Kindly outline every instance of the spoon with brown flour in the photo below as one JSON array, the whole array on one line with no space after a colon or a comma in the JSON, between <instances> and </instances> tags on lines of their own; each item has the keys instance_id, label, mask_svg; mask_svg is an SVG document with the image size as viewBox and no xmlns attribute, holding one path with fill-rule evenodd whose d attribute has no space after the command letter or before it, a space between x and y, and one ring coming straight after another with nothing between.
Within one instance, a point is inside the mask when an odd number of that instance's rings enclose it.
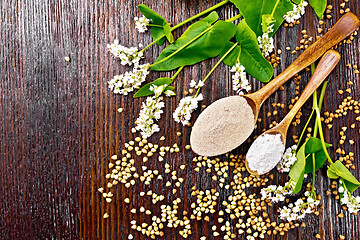
<instances>
[{"instance_id":1,"label":"spoon with brown flour","mask_svg":"<svg viewBox=\"0 0 360 240\"><path fill-rule=\"evenodd\" d=\"M267 173L276 166L281 159L285 149L287 131L293 119L302 106L327 77L339 62L340 58L340 54L334 50L328 50L321 59L314 73L305 88L298 100L293 107L279 124L260 135L251 145L247 153L245 163L246 167L251 174L256 175L261 175Z\"/></svg>"},{"instance_id":2,"label":"spoon with brown flour","mask_svg":"<svg viewBox=\"0 0 360 240\"><path fill-rule=\"evenodd\" d=\"M193 126L190 138L190 143L193 151L198 154L204 156L214 156L226 153L234 149L243 143L251 134L255 126L262 103L273 93L289 79L321 57L327 50L339 43L349 36L360 26L360 21L358 17L352 13L347 13L341 17L331 29L323 36L309 47L287 68L270 82L258 91L250 94L239 96L232 96L220 99L216 101L206 108L199 116Z\"/></svg>"}]
</instances>

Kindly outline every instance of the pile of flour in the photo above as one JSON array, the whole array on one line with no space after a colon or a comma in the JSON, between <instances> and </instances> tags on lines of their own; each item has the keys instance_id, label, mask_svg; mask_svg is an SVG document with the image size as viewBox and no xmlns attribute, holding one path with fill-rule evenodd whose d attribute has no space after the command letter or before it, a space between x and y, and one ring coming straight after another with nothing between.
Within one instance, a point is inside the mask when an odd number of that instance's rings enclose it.
<instances>
[{"instance_id":1,"label":"pile of flour","mask_svg":"<svg viewBox=\"0 0 360 240\"><path fill-rule=\"evenodd\" d=\"M253 143L247 153L246 158L250 170L255 172L256 171L259 175L264 174L268 172L277 165L281 158L285 150L285 147L281 139L281 134L265 134L258 137Z\"/></svg>"},{"instance_id":2,"label":"pile of flour","mask_svg":"<svg viewBox=\"0 0 360 240\"><path fill-rule=\"evenodd\" d=\"M205 109L196 121L192 130L190 138L190 143L193 151L198 154L204 156L213 156L223 154L234 149L244 142L252 133L255 125L253 110L244 97L238 96L231 96L215 101L210 107Z\"/></svg>"}]
</instances>

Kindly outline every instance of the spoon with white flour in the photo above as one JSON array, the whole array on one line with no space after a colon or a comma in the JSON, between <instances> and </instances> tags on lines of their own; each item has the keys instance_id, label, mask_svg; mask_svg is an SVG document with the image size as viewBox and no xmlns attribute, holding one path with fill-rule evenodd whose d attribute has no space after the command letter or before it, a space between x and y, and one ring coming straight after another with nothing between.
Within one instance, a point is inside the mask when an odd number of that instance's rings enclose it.
<instances>
[{"instance_id":1,"label":"spoon with white flour","mask_svg":"<svg viewBox=\"0 0 360 240\"><path fill-rule=\"evenodd\" d=\"M289 79L318 59L329 49L342 41L357 29L360 25L360 21L358 17L352 13L348 13L342 16L335 25L323 36L304 51L293 63L274 79L258 91L247 95L226 97L216 101L206 108L199 116L193 126L190 138L190 143L193 151L198 154L204 156L214 156L226 153L234 149L243 143L251 134L255 126L262 103L273 93Z\"/></svg>"},{"instance_id":2,"label":"spoon with white flour","mask_svg":"<svg viewBox=\"0 0 360 240\"><path fill-rule=\"evenodd\" d=\"M293 119L302 106L327 77L339 62L340 58L340 54L334 50L328 50L321 59L314 73L305 88L298 100L282 121L276 126L266 131L255 140L250 147L246 155L245 164L250 174L257 175L261 175L267 173L277 165L281 158L285 149L287 131Z\"/></svg>"}]
</instances>

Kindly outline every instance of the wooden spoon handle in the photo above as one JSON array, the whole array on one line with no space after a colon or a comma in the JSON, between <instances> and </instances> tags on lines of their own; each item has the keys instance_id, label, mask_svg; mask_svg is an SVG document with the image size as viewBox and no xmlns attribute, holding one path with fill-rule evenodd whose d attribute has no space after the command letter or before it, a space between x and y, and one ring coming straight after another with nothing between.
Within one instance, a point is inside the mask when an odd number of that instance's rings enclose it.
<instances>
[{"instance_id":1,"label":"wooden spoon handle","mask_svg":"<svg viewBox=\"0 0 360 240\"><path fill-rule=\"evenodd\" d=\"M337 51L333 50L328 50L321 59L314 72L298 100L293 107L281 122L278 127L283 129L284 136L286 136L286 131L294 117L303 105L308 99L312 94L322 83L332 71L338 63L340 59L340 55Z\"/></svg>"},{"instance_id":2,"label":"wooden spoon handle","mask_svg":"<svg viewBox=\"0 0 360 240\"><path fill-rule=\"evenodd\" d=\"M352 13L349 12L341 17L336 23L325 35L315 42L309 47L287 68L280 74L270 82L257 92L247 95L256 101L259 106L273 93L288 80L296 74L314 62L318 59L329 49L343 40L356 30L360 25L360 21L358 17Z\"/></svg>"}]
</instances>

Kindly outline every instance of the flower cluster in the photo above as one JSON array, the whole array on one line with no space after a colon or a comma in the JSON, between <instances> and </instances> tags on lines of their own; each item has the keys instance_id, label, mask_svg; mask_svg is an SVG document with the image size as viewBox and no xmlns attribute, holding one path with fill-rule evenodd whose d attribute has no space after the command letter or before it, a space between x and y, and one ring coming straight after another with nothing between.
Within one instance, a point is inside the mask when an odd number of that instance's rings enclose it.
<instances>
[{"instance_id":1,"label":"flower cluster","mask_svg":"<svg viewBox=\"0 0 360 240\"><path fill-rule=\"evenodd\" d=\"M184 98L181 99L178 106L174 112L173 115L174 120L179 123L182 123L184 126L188 124L191 117L191 113L198 107L198 101L204 100L203 99L203 97L201 93L196 97L194 96L188 96Z\"/></svg>"},{"instance_id":2,"label":"flower cluster","mask_svg":"<svg viewBox=\"0 0 360 240\"><path fill-rule=\"evenodd\" d=\"M197 89L203 86L204 86L204 82L200 80L197 84L195 80L191 80L190 85L191 88L193 88Z\"/></svg>"},{"instance_id":3,"label":"flower cluster","mask_svg":"<svg viewBox=\"0 0 360 240\"><path fill-rule=\"evenodd\" d=\"M284 187L282 186L270 185L266 188L261 189L261 194L263 199L268 199L273 202L285 201L285 196L292 194L292 192L295 186L295 181L291 180L287 182Z\"/></svg>"},{"instance_id":4,"label":"flower cluster","mask_svg":"<svg viewBox=\"0 0 360 240\"><path fill-rule=\"evenodd\" d=\"M148 68L149 70L149 64L138 65L136 64L132 72L126 72L123 74L114 76L110 81L108 81L109 88L116 94L121 94L126 95L134 90L140 88L141 84L145 81L146 77L149 73Z\"/></svg>"},{"instance_id":5,"label":"flower cluster","mask_svg":"<svg viewBox=\"0 0 360 240\"><path fill-rule=\"evenodd\" d=\"M283 172L289 172L291 167L296 161L297 160L296 155L297 145L290 146L292 147L287 148L285 152L277 166L277 168L280 173Z\"/></svg>"},{"instance_id":6,"label":"flower cluster","mask_svg":"<svg viewBox=\"0 0 360 240\"><path fill-rule=\"evenodd\" d=\"M285 206L279 210L281 219L289 221L293 221L301 219L305 217L307 213L311 213L316 207L319 203L319 201L308 191L304 192L306 198L304 200L300 198L294 203L290 203L287 208L286 206Z\"/></svg>"},{"instance_id":7,"label":"flower cluster","mask_svg":"<svg viewBox=\"0 0 360 240\"><path fill-rule=\"evenodd\" d=\"M258 36L258 40L259 46L263 55L266 56L268 56L274 49L274 39L271 37L269 37L269 33L272 33L273 31L273 25L268 26L266 33L265 31L262 36Z\"/></svg>"},{"instance_id":8,"label":"flower cluster","mask_svg":"<svg viewBox=\"0 0 360 240\"><path fill-rule=\"evenodd\" d=\"M144 33L146 30L147 32L147 26L150 22L150 20L143 16L139 18L137 17L134 18L135 22L135 28L139 31L137 32Z\"/></svg>"},{"instance_id":9,"label":"flower cluster","mask_svg":"<svg viewBox=\"0 0 360 240\"><path fill-rule=\"evenodd\" d=\"M241 95L251 90L251 86L249 82L246 77L245 67L239 63L236 63L236 65L232 67L230 71L234 73L232 77L233 89L236 93Z\"/></svg>"},{"instance_id":10,"label":"flower cluster","mask_svg":"<svg viewBox=\"0 0 360 240\"><path fill-rule=\"evenodd\" d=\"M139 62L143 56L143 52L141 51L136 47L130 47L130 48L120 45L118 40L116 39L113 44L108 44L108 46L107 46L109 50L116 58L120 58L122 66L123 65L127 65L127 63L130 67L133 63L135 65L139 63ZM141 45L138 47L142 47Z\"/></svg>"},{"instance_id":11,"label":"flower cluster","mask_svg":"<svg viewBox=\"0 0 360 240\"><path fill-rule=\"evenodd\" d=\"M340 188L339 186L338 191L339 193L341 198L340 199L341 204L346 205L347 205L348 211L351 213L357 213L360 209L360 196L355 197L348 191L344 185L342 180L339 180L339 182Z\"/></svg>"},{"instance_id":12,"label":"flower cluster","mask_svg":"<svg viewBox=\"0 0 360 240\"><path fill-rule=\"evenodd\" d=\"M293 4L293 9L292 11L288 11L284 17L285 20L289 23L293 23L297 20L301 18L301 17L305 12L305 7L309 4L305 1L302 1L299 5Z\"/></svg>"},{"instance_id":13,"label":"flower cluster","mask_svg":"<svg viewBox=\"0 0 360 240\"><path fill-rule=\"evenodd\" d=\"M150 137L153 133L158 132L160 129L158 125L154 123L154 120L156 120L160 119L161 115L164 112L161 110L164 106L164 102L160 101L163 99L160 96L166 86L167 85L157 86L154 85L150 87L150 90L154 92L155 96L146 98L145 102L142 103L142 108L141 108L139 116L136 121L136 125L135 129L142 132L141 133L142 137L146 138Z\"/></svg>"}]
</instances>

